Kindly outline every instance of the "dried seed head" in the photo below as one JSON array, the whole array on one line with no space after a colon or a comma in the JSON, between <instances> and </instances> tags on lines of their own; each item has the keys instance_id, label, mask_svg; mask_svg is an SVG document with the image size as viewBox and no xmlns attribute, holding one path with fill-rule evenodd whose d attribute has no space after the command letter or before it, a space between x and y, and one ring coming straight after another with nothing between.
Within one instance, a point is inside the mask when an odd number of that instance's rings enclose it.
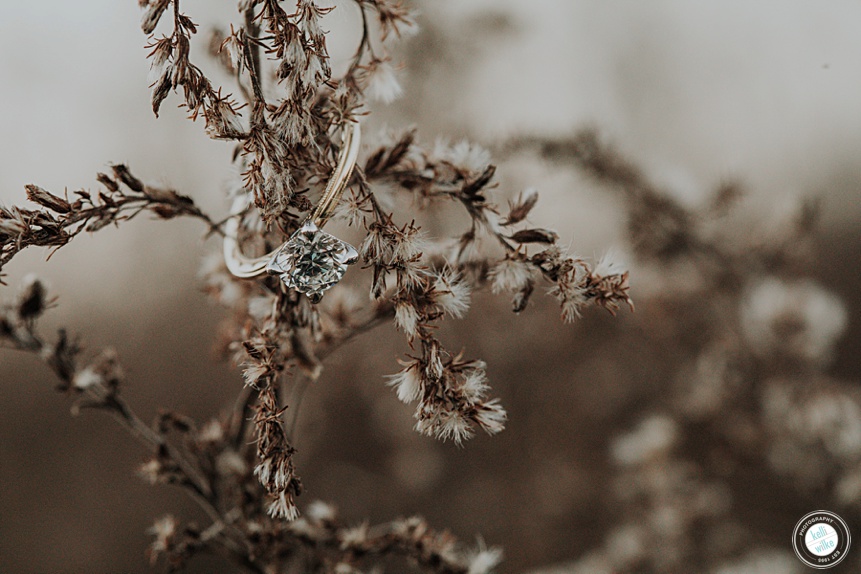
<instances>
[{"instance_id":1,"label":"dried seed head","mask_svg":"<svg viewBox=\"0 0 861 574\"><path fill-rule=\"evenodd\" d=\"M306 515L308 519L318 523L331 523L335 521L337 517L337 509L331 504L316 499L309 504L306 510Z\"/></svg>"},{"instance_id":2,"label":"dried seed head","mask_svg":"<svg viewBox=\"0 0 861 574\"><path fill-rule=\"evenodd\" d=\"M501 548L485 548L482 542L479 548L473 555L469 557L469 562L467 574L490 574L497 565L502 561L503 553Z\"/></svg>"},{"instance_id":3,"label":"dried seed head","mask_svg":"<svg viewBox=\"0 0 861 574\"><path fill-rule=\"evenodd\" d=\"M521 291L533 281L534 271L534 267L525 261L518 258L506 258L501 261L490 270L489 277L491 284L493 293L497 294L505 292L517 292Z\"/></svg>"},{"instance_id":4,"label":"dried seed head","mask_svg":"<svg viewBox=\"0 0 861 574\"><path fill-rule=\"evenodd\" d=\"M294 501L292 494L286 491L281 491L275 494L267 510L268 515L274 518L290 522L299 518L299 510Z\"/></svg>"},{"instance_id":5,"label":"dried seed head","mask_svg":"<svg viewBox=\"0 0 861 574\"><path fill-rule=\"evenodd\" d=\"M532 188L528 188L520 193L515 201L509 204L509 213L507 219L501 224L506 225L510 225L521 222L526 218L537 203L538 199L538 193L536 189Z\"/></svg>"},{"instance_id":6,"label":"dried seed head","mask_svg":"<svg viewBox=\"0 0 861 574\"><path fill-rule=\"evenodd\" d=\"M164 474L162 463L156 458L154 458L144 463L138 467L137 474L149 484L154 485L162 482Z\"/></svg>"},{"instance_id":7,"label":"dried seed head","mask_svg":"<svg viewBox=\"0 0 861 574\"><path fill-rule=\"evenodd\" d=\"M419 312L411 302L401 300L396 303L395 310L395 321L398 327L406 334L411 342L418 334L418 327L420 320Z\"/></svg>"},{"instance_id":8,"label":"dried seed head","mask_svg":"<svg viewBox=\"0 0 861 574\"><path fill-rule=\"evenodd\" d=\"M64 199L57 196L38 186L28 183L25 187L28 199L40 205L58 213L68 213L71 209L69 202Z\"/></svg>"},{"instance_id":9,"label":"dried seed head","mask_svg":"<svg viewBox=\"0 0 861 574\"><path fill-rule=\"evenodd\" d=\"M151 0L145 7L142 17L141 24L141 28L145 34L151 34L155 29L163 13L170 4L170 0Z\"/></svg>"},{"instance_id":10,"label":"dried seed head","mask_svg":"<svg viewBox=\"0 0 861 574\"><path fill-rule=\"evenodd\" d=\"M238 114L233 107L228 101L219 99L210 106L204 110L206 122L206 132L209 137L213 139L232 139L240 136L243 130Z\"/></svg>"},{"instance_id":11,"label":"dried seed head","mask_svg":"<svg viewBox=\"0 0 861 574\"><path fill-rule=\"evenodd\" d=\"M0 238L17 238L29 230L29 226L23 221L16 217L12 217L14 213L6 213L0 212ZM8 215L10 217L3 217Z\"/></svg>"},{"instance_id":12,"label":"dried seed head","mask_svg":"<svg viewBox=\"0 0 861 574\"><path fill-rule=\"evenodd\" d=\"M496 398L476 406L475 421L486 432L491 435L496 434L504 430L504 426L507 419L507 413Z\"/></svg>"},{"instance_id":13,"label":"dried seed head","mask_svg":"<svg viewBox=\"0 0 861 574\"><path fill-rule=\"evenodd\" d=\"M460 319L469 308L470 300L470 287L461 277L457 272L449 268L442 271L437 275L434 281L433 288L432 297L435 304L440 307L442 311Z\"/></svg>"},{"instance_id":14,"label":"dried seed head","mask_svg":"<svg viewBox=\"0 0 861 574\"><path fill-rule=\"evenodd\" d=\"M405 403L410 403L416 400L421 396L422 388L421 363L416 360L406 363L401 364L405 366L398 374L388 376L389 381L386 384L395 388L399 400Z\"/></svg>"},{"instance_id":15,"label":"dried seed head","mask_svg":"<svg viewBox=\"0 0 861 574\"><path fill-rule=\"evenodd\" d=\"M375 60L369 65L368 70L369 79L367 87L365 91L369 98L380 102L384 104L389 104L397 99L402 95L403 91L390 60Z\"/></svg>"},{"instance_id":16,"label":"dried seed head","mask_svg":"<svg viewBox=\"0 0 861 574\"><path fill-rule=\"evenodd\" d=\"M161 555L169 553L174 545L174 541L177 534L178 526L177 520L172 515L168 515L156 520L153 525L148 531L154 538L149 550L150 559L153 564Z\"/></svg>"}]
</instances>

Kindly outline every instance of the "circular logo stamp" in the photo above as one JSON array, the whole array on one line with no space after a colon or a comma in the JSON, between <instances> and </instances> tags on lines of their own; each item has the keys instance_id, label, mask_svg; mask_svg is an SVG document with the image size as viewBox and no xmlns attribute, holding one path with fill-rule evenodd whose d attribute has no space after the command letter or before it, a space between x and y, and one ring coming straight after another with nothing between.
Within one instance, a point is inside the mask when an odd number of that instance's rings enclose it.
<instances>
[{"instance_id":1,"label":"circular logo stamp","mask_svg":"<svg viewBox=\"0 0 861 574\"><path fill-rule=\"evenodd\" d=\"M792 542L794 551L800 560L808 566L817 569L826 569L834 566L845 558L850 546L850 533L846 522L837 515L829 511L819 510L805 515L795 526Z\"/></svg>"}]
</instances>

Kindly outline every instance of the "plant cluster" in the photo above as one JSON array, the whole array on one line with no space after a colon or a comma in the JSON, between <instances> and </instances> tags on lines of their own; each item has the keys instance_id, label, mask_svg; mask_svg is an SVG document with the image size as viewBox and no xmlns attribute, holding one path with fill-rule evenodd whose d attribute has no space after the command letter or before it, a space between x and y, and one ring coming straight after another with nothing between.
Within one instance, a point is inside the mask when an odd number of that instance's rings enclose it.
<instances>
[{"instance_id":1,"label":"plant cluster","mask_svg":"<svg viewBox=\"0 0 861 574\"><path fill-rule=\"evenodd\" d=\"M142 421L120 395L126 380L116 354L108 350L92 358L63 330L52 340L39 333L37 320L52 302L39 280L27 280L17 298L4 305L0 334L4 346L37 354L61 381L57 389L76 398L75 407L106 410L154 453L139 471L149 483L179 485L204 508L212 523L202 527L165 516L154 524L151 556L178 570L198 552L217 552L250 572L357 572L379 561L403 556L412 564L437 572L480 574L490 571L502 557L498 548L467 548L447 532L434 530L421 518L398 519L376 526L343 524L331 505L311 502L301 513L296 499L304 490L293 458L292 428L303 389L323 375L324 359L353 337L391 320L405 336L411 350L389 382L403 403L414 403L417 432L461 444L479 429L493 435L503 430L507 415L499 400L491 397L484 362L446 349L437 331L441 320L466 314L472 291L484 288L513 297L513 311L522 312L542 282L559 302L563 320L573 321L589 303L614 312L622 305L632 306L626 271L606 260L594 265L561 249L556 232L530 225L527 219L539 196L527 189L504 208L494 199L495 169L486 150L469 143L422 145L413 129L381 135L359 162L336 218L362 236L360 251L365 271L334 290L317 306L271 277L243 281L229 274L219 257L211 260L204 271L207 292L229 310L223 347L242 369L244 381L234 410L202 423L165 410L151 426ZM273 250L298 228L335 165L339 147L338 128L346 121L363 121L372 108L366 98L387 103L401 93L390 53L392 43L416 30L413 14L398 1L354 0L361 17L362 39L345 72L335 73L328 54L323 23L327 11L311 0L298 0L290 13L279 0L241 0L229 32L214 31L209 51L235 85L230 94L191 61L197 25L181 8L181 0L140 0L152 69L152 106L155 114L175 92L192 120L202 118L209 137L233 143L240 178L231 193L251 195L253 206L240 215L245 252ZM165 219L187 215L202 220L211 234L223 234L222 223L202 212L190 198L164 186L148 185L118 164L111 175L98 174L100 189L63 197L31 184L26 195L37 207L0 209L0 269L26 246L59 248L83 231L94 232L147 211ZM418 220L462 220L466 225L454 235L428 233ZM449 206L459 207L463 213L452 216Z\"/></svg>"}]
</instances>

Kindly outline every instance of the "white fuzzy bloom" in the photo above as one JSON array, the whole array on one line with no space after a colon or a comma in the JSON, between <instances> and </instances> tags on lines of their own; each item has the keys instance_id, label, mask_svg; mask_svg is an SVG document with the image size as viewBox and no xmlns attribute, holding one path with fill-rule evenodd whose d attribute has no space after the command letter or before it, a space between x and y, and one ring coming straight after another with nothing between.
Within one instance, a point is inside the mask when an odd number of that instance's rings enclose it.
<instances>
[{"instance_id":1,"label":"white fuzzy bloom","mask_svg":"<svg viewBox=\"0 0 861 574\"><path fill-rule=\"evenodd\" d=\"M157 484L161 478L162 466L158 460L154 458L140 465L137 470L138 476L151 485Z\"/></svg>"},{"instance_id":2,"label":"white fuzzy bloom","mask_svg":"<svg viewBox=\"0 0 861 574\"><path fill-rule=\"evenodd\" d=\"M497 294L505 292L516 292L521 290L527 286L533 277L533 269L531 265L519 259L510 259L506 258L498 263L489 273L493 293Z\"/></svg>"},{"instance_id":3,"label":"white fuzzy bloom","mask_svg":"<svg viewBox=\"0 0 861 574\"><path fill-rule=\"evenodd\" d=\"M469 560L469 565L467 574L490 574L495 567L502 561L503 553L501 548L483 548L483 543L482 546Z\"/></svg>"},{"instance_id":4,"label":"white fuzzy bloom","mask_svg":"<svg viewBox=\"0 0 861 574\"><path fill-rule=\"evenodd\" d=\"M309 504L306 510L306 514L310 520L318 522L331 522L335 520L337 514L335 507L328 503L319 500L315 500Z\"/></svg>"},{"instance_id":5,"label":"white fuzzy bloom","mask_svg":"<svg viewBox=\"0 0 861 574\"><path fill-rule=\"evenodd\" d=\"M323 64L320 58L315 55L310 56L308 59L303 72L302 80L304 84L309 86L318 84L323 78Z\"/></svg>"},{"instance_id":6,"label":"white fuzzy bloom","mask_svg":"<svg viewBox=\"0 0 861 574\"><path fill-rule=\"evenodd\" d=\"M365 522L355 527L342 529L340 537L340 546L341 550L346 550L350 548L359 547L359 548L367 541L369 525L367 522Z\"/></svg>"},{"instance_id":7,"label":"white fuzzy bloom","mask_svg":"<svg viewBox=\"0 0 861 574\"><path fill-rule=\"evenodd\" d=\"M297 4L297 9L302 16L298 23L300 29L315 43L322 39L324 34L320 25L319 18L317 14L317 8L312 0L300 0Z\"/></svg>"},{"instance_id":8,"label":"white fuzzy bloom","mask_svg":"<svg viewBox=\"0 0 861 574\"><path fill-rule=\"evenodd\" d=\"M741 308L741 322L744 336L755 350L765 354L777 351L791 354L811 361L826 362L830 357L834 344L844 331L847 323L847 312L841 300L809 279L787 283L771 276L750 289Z\"/></svg>"},{"instance_id":9,"label":"white fuzzy bloom","mask_svg":"<svg viewBox=\"0 0 861 574\"><path fill-rule=\"evenodd\" d=\"M244 294L240 283L233 279L232 275L228 273L224 263L223 255L220 253L210 253L204 257L198 274L217 295L218 300L226 306L231 307L235 306L241 302Z\"/></svg>"},{"instance_id":10,"label":"white fuzzy bloom","mask_svg":"<svg viewBox=\"0 0 861 574\"><path fill-rule=\"evenodd\" d=\"M460 276L453 270L448 269L441 272L436 278L434 282L434 301L443 311L457 318L461 318L469 308L470 298L470 289L467 283L461 280Z\"/></svg>"},{"instance_id":11,"label":"white fuzzy bloom","mask_svg":"<svg viewBox=\"0 0 861 574\"><path fill-rule=\"evenodd\" d=\"M615 440L611 447L611 455L616 463L625 466L637 465L664 454L674 446L678 437L678 430L676 422L664 415L653 415L642 421L634 431Z\"/></svg>"},{"instance_id":12,"label":"white fuzzy bloom","mask_svg":"<svg viewBox=\"0 0 861 574\"><path fill-rule=\"evenodd\" d=\"M291 497L284 490L275 495L267 510L269 516L287 521L292 521L299 517L299 509L293 502Z\"/></svg>"},{"instance_id":13,"label":"white fuzzy bloom","mask_svg":"<svg viewBox=\"0 0 861 574\"><path fill-rule=\"evenodd\" d=\"M580 310L588 300L582 287L572 285L568 285L565 289L561 289L555 294L561 303L561 314L564 322L570 323L581 317Z\"/></svg>"},{"instance_id":14,"label":"white fuzzy bloom","mask_svg":"<svg viewBox=\"0 0 861 574\"><path fill-rule=\"evenodd\" d=\"M261 363L257 363L255 362L246 367L243 371L243 376L246 385L256 388L258 380L269 372L269 367Z\"/></svg>"},{"instance_id":15,"label":"white fuzzy bloom","mask_svg":"<svg viewBox=\"0 0 861 574\"><path fill-rule=\"evenodd\" d=\"M440 424L436 428L436 434L437 438L444 440L452 439L456 444L460 445L463 441L473 437L473 432L468 420L463 415L456 411L445 413L440 415Z\"/></svg>"},{"instance_id":16,"label":"white fuzzy bloom","mask_svg":"<svg viewBox=\"0 0 861 574\"><path fill-rule=\"evenodd\" d=\"M178 524L176 519L170 515L165 515L154 522L152 527L148 528L148 533L154 536L154 540L151 545L151 549L154 555L160 555L168 550L172 539L176 533Z\"/></svg>"},{"instance_id":17,"label":"white fuzzy bloom","mask_svg":"<svg viewBox=\"0 0 861 574\"><path fill-rule=\"evenodd\" d=\"M424 281L428 274L427 267L418 259L413 261L406 261L400 264L397 270L400 287L408 291L417 289Z\"/></svg>"},{"instance_id":18,"label":"white fuzzy bloom","mask_svg":"<svg viewBox=\"0 0 861 574\"><path fill-rule=\"evenodd\" d=\"M306 65L306 52L300 37L295 34L291 39L286 48L284 56L284 60L290 64L293 70L303 70Z\"/></svg>"},{"instance_id":19,"label":"white fuzzy bloom","mask_svg":"<svg viewBox=\"0 0 861 574\"><path fill-rule=\"evenodd\" d=\"M177 520L171 515L165 515L154 522L152 527L147 531L150 533L160 538L167 538L175 534L177 526Z\"/></svg>"},{"instance_id":20,"label":"white fuzzy bloom","mask_svg":"<svg viewBox=\"0 0 861 574\"><path fill-rule=\"evenodd\" d=\"M593 270L594 274L601 277L605 277L615 275L621 275L627 271L627 266L623 261L623 259L616 250L610 248L598 261Z\"/></svg>"},{"instance_id":21,"label":"white fuzzy bloom","mask_svg":"<svg viewBox=\"0 0 861 574\"><path fill-rule=\"evenodd\" d=\"M0 219L0 236L15 237L23 233L29 229L27 225L16 219Z\"/></svg>"},{"instance_id":22,"label":"white fuzzy bloom","mask_svg":"<svg viewBox=\"0 0 861 574\"><path fill-rule=\"evenodd\" d=\"M163 76L168 78L174 73L168 59L169 53L163 50L159 50L154 53L151 63L147 78L148 83L151 87L161 83Z\"/></svg>"},{"instance_id":23,"label":"white fuzzy bloom","mask_svg":"<svg viewBox=\"0 0 861 574\"><path fill-rule=\"evenodd\" d=\"M355 193L348 193L337 206L333 213L333 218L345 220L350 227L355 227L364 222L366 215L362 208L362 204L357 197Z\"/></svg>"},{"instance_id":24,"label":"white fuzzy bloom","mask_svg":"<svg viewBox=\"0 0 861 574\"><path fill-rule=\"evenodd\" d=\"M413 361L405 366L403 370L396 374L386 377L390 380L386 384L395 388L399 400L405 403L410 403L418 399L421 395L422 383L420 372L420 363Z\"/></svg>"},{"instance_id":25,"label":"white fuzzy bloom","mask_svg":"<svg viewBox=\"0 0 861 574\"><path fill-rule=\"evenodd\" d=\"M507 419L507 413L496 398L483 404L478 406L475 416L476 421L484 431L491 435L497 434L503 430Z\"/></svg>"},{"instance_id":26,"label":"white fuzzy bloom","mask_svg":"<svg viewBox=\"0 0 861 574\"><path fill-rule=\"evenodd\" d=\"M273 460L270 456L260 461L261 462L254 468L254 475L258 477L262 485L267 485L270 481L272 475L273 465Z\"/></svg>"},{"instance_id":27,"label":"white fuzzy bloom","mask_svg":"<svg viewBox=\"0 0 861 574\"><path fill-rule=\"evenodd\" d=\"M827 449L837 457L854 460L861 456L861 407L854 401L847 396L835 393L816 396L805 405L801 413L801 417L806 423L806 428L799 434L803 437L819 436Z\"/></svg>"},{"instance_id":28,"label":"white fuzzy bloom","mask_svg":"<svg viewBox=\"0 0 861 574\"><path fill-rule=\"evenodd\" d=\"M89 366L75 373L73 380L73 386L78 389L85 390L104 383L104 377L93 369L93 368Z\"/></svg>"},{"instance_id":29,"label":"white fuzzy bloom","mask_svg":"<svg viewBox=\"0 0 861 574\"><path fill-rule=\"evenodd\" d=\"M231 137L242 132L243 128L238 115L231 106L222 100L218 100L210 107L205 110L205 114L206 124L205 131L208 136L213 139L221 139Z\"/></svg>"},{"instance_id":30,"label":"white fuzzy bloom","mask_svg":"<svg viewBox=\"0 0 861 574\"><path fill-rule=\"evenodd\" d=\"M319 540L323 532L321 528L312 524L304 517L299 517L288 523L288 528L290 532L301 537L313 540Z\"/></svg>"},{"instance_id":31,"label":"white fuzzy bloom","mask_svg":"<svg viewBox=\"0 0 861 574\"><path fill-rule=\"evenodd\" d=\"M278 465L275 473L273 482L278 490L282 490L286 489L292 476L292 471L285 465L281 464Z\"/></svg>"},{"instance_id":32,"label":"white fuzzy bloom","mask_svg":"<svg viewBox=\"0 0 861 574\"><path fill-rule=\"evenodd\" d=\"M418 312L414 306L408 302L400 301L396 304L395 313L395 321L398 327L412 340L418 333L417 329L420 317Z\"/></svg>"},{"instance_id":33,"label":"white fuzzy bloom","mask_svg":"<svg viewBox=\"0 0 861 574\"><path fill-rule=\"evenodd\" d=\"M217 443L224 439L224 429L220 422L216 420L210 420L202 427L198 433L198 441L205 443Z\"/></svg>"},{"instance_id":34,"label":"white fuzzy bloom","mask_svg":"<svg viewBox=\"0 0 861 574\"><path fill-rule=\"evenodd\" d=\"M392 258L392 251L390 243L384 235L381 227L376 225L372 225L360 248L360 251L364 259L371 261L379 261L388 264Z\"/></svg>"},{"instance_id":35,"label":"white fuzzy bloom","mask_svg":"<svg viewBox=\"0 0 861 574\"><path fill-rule=\"evenodd\" d=\"M445 140L440 139L436 142L432 155L472 174L478 174L484 172L491 163L491 157L489 152L481 146L471 143L467 140L463 140L453 145L449 145Z\"/></svg>"},{"instance_id":36,"label":"white fuzzy bloom","mask_svg":"<svg viewBox=\"0 0 861 574\"><path fill-rule=\"evenodd\" d=\"M383 103L388 104L399 98L403 94L403 89L396 75L395 70L390 61L384 60L376 63L369 71L370 76L366 90L367 96L372 99Z\"/></svg>"},{"instance_id":37,"label":"white fuzzy bloom","mask_svg":"<svg viewBox=\"0 0 861 574\"><path fill-rule=\"evenodd\" d=\"M276 452L261 460L254 470L254 475L258 476L261 483L267 490L281 494L286 492L293 476L290 457L281 452Z\"/></svg>"},{"instance_id":38,"label":"white fuzzy bloom","mask_svg":"<svg viewBox=\"0 0 861 574\"><path fill-rule=\"evenodd\" d=\"M424 249L426 245L425 239L418 229L414 227L409 227L402 233L398 233L395 246L392 249L392 262L402 262L410 259L421 253Z\"/></svg>"},{"instance_id":39,"label":"white fuzzy bloom","mask_svg":"<svg viewBox=\"0 0 861 574\"><path fill-rule=\"evenodd\" d=\"M222 287L219 293L218 300L223 304L228 307L236 306L241 301L244 294L241 286L236 281L230 280L222 284Z\"/></svg>"},{"instance_id":40,"label":"white fuzzy bloom","mask_svg":"<svg viewBox=\"0 0 861 574\"><path fill-rule=\"evenodd\" d=\"M275 297L272 295L259 295L249 298L248 303L248 312L250 316L256 319L261 320L265 319L273 314L275 302Z\"/></svg>"},{"instance_id":41,"label":"white fuzzy bloom","mask_svg":"<svg viewBox=\"0 0 861 574\"><path fill-rule=\"evenodd\" d=\"M242 476L246 474L248 469L245 459L232 449L227 449L220 453L215 460L215 466L220 476Z\"/></svg>"},{"instance_id":42,"label":"white fuzzy bloom","mask_svg":"<svg viewBox=\"0 0 861 574\"><path fill-rule=\"evenodd\" d=\"M476 368L470 370L465 376L461 387L461 391L470 402L479 402L486 394L489 389L487 382L487 378L486 373L483 368Z\"/></svg>"},{"instance_id":43,"label":"white fuzzy bloom","mask_svg":"<svg viewBox=\"0 0 861 574\"><path fill-rule=\"evenodd\" d=\"M225 40L222 45L221 49L226 51L229 60L234 69L239 73L242 73L245 61L243 51L243 42L237 37L236 33L231 33Z\"/></svg>"}]
</instances>

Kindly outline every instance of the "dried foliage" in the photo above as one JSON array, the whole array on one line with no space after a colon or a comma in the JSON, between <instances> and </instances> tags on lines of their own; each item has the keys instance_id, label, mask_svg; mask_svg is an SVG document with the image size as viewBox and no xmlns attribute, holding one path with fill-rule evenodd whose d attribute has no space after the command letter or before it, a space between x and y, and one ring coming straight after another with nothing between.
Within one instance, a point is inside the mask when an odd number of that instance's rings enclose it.
<instances>
[{"instance_id":1,"label":"dried foliage","mask_svg":"<svg viewBox=\"0 0 861 574\"><path fill-rule=\"evenodd\" d=\"M775 548L760 542L764 530L775 529L776 511L769 510L771 521L758 531L751 516L759 510L748 491L779 491L808 509L826 507L855 520L861 493L861 401L856 382L838 380L826 374L835 343L847 325L844 303L809 276L816 265L812 244L817 205L804 201L774 229L733 218L743 194L740 183L720 183L704 206L691 208L678 201L672 193L653 184L642 169L590 128L563 139L518 138L509 143L508 152L532 152L550 164L576 168L618 195L628 212L628 236L642 272L652 277L651 296L640 299L641 307L657 310L646 320L657 340L677 341L677 363L656 397L639 405L639 421L613 439L609 453L615 514L602 546L559 571L578 574L711 572L749 574L762 572L799 573L804 569L788 545L790 524L779 533L786 544Z\"/></svg>"},{"instance_id":2,"label":"dried foliage","mask_svg":"<svg viewBox=\"0 0 861 574\"><path fill-rule=\"evenodd\" d=\"M165 411L152 427L140 421L120 395L125 378L115 354L107 350L92 359L62 330L53 341L41 336L35 322L50 303L40 282L33 280L3 310L0 338L5 346L37 354L60 378L59 390L76 398L75 408L97 408L111 414L154 453L139 471L152 484L174 484L186 490L212 518L206 529L165 517L154 523L151 557L179 570L198 552L217 552L251 572L279 572L301 567L313 572L356 572L392 555L405 557L414 565L435 572L479 574L490 571L502 557L499 549L468 549L447 532L434 531L420 518L399 519L379 526L341 524L333 508L313 502L301 518L296 499L303 490L294 462L284 388L320 378L325 358L346 341L386 321L394 321L413 350L389 381L401 401L415 404L416 431L460 444L480 429L491 435L502 431L508 414L490 392L484 362L446 349L437 332L441 320L466 314L472 291L485 288L512 296L514 312L524 311L535 288L543 283L559 302L563 320L572 321L591 303L614 313L622 304L632 307L626 271L603 261L596 266L561 249L556 232L529 224L528 217L539 196L527 189L503 211L494 201L495 169L486 150L469 143L422 145L412 129L393 136L384 134L359 164L337 216L364 235L360 251L367 272L362 277L371 301L363 305L347 285L337 287L322 305L314 305L273 278L236 280L217 259L206 270L207 292L231 311L223 345L242 368L245 384L234 411L202 424ZM234 95L210 80L192 60L192 39L199 29L177 0L140 0L152 69L152 108L155 113L176 93L192 121L202 117L209 137L233 143L241 178L233 193L252 195L255 208L242 215L244 249L271 250L296 229L332 170L339 151L338 125L370 113L365 97L387 103L401 94L388 46L416 29L412 13L398 1L357 0L363 35L354 57L342 76L332 75L322 23L328 11L311 0L298 0L290 13L278 0L241 0L229 33L214 32L211 53L235 82ZM220 224L199 210L191 199L169 189L145 184L123 166L114 166L112 176L99 174L100 191L76 191L70 199L31 185L26 192L38 209L4 208L0 212L1 268L26 246L61 247L82 231L92 232L149 211L164 219L185 215L203 220L210 232L220 233ZM447 209L446 203L464 210L465 227L452 237L433 237L417 223ZM412 213L398 213L397 205L411 199Z\"/></svg>"},{"instance_id":3,"label":"dried foliage","mask_svg":"<svg viewBox=\"0 0 861 574\"><path fill-rule=\"evenodd\" d=\"M198 553L216 553L250 572L361 572L395 565L424 571L476 574L491 572L502 558L500 549L468 546L416 516L375 525L344 523L332 505L303 501L293 430L303 389L323 376L326 359L345 343L384 323L394 323L411 349L386 381L401 402L413 405L417 432L461 445L479 431L493 435L503 430L508 414L492 394L484 361L446 348L439 325L468 313L473 292L484 289L510 298L514 313L525 311L533 294L544 288L559 304L562 320L575 321L587 307L632 308L627 271L609 256L594 263L563 250L557 233L529 221L539 194L527 188L503 205L496 191L496 170L487 151L469 142L425 144L413 128L371 136L335 217L357 237L363 264L316 306L272 277L240 281L228 273L218 255L205 264L206 292L228 310L220 345L243 372L234 409L203 423L166 410L152 425L142 422L122 397L126 376L114 351L88 353L65 330L46 338L36 326L53 301L40 281L28 277L0 311L0 345L37 355L57 376L59 391L74 398L74 409L100 409L110 414L153 453L138 473L148 483L177 485L199 504L211 521L203 528L167 515L153 524L150 558L178 571ZM847 324L843 303L811 277L816 204L807 202L773 230L737 219L744 188L737 182L720 183L706 203L694 208L651 181L646 171L589 128L566 138L517 137L503 146L502 154L531 155L557 169L575 168L615 195L626 213L628 239L641 287L638 337L646 348L670 346L673 364L645 366L667 373L659 388L644 391L624 431L610 427L608 502L602 542L576 561L547 571L583 574L801 572L788 546L765 545L745 506L751 484L786 493L810 510L823 505L854 521L861 520L861 398L856 385L827 374L834 345ZM368 116L375 102L388 103L402 94L391 45L416 31L412 12L394 0L357 0L363 34L355 54L339 76L330 65L323 28L328 9L300 0L291 8L275 0L240 0L237 21L210 36L210 54L234 82L230 90L207 78L191 57L196 26L176 0L140 0L152 67L153 112L176 97L192 119L202 118L207 135L234 146L239 178L231 193L252 195L255 207L242 215L243 249L263 253L280 245L313 206L339 154L339 125ZM145 184L123 166L114 166L112 175L99 174L100 189L59 196L32 184L25 192L35 208L0 208L0 269L27 246L59 248L83 231L93 232L147 211L165 219L186 215L204 221L208 233L220 233L221 223L200 211L191 199L165 187Z\"/></svg>"}]
</instances>

